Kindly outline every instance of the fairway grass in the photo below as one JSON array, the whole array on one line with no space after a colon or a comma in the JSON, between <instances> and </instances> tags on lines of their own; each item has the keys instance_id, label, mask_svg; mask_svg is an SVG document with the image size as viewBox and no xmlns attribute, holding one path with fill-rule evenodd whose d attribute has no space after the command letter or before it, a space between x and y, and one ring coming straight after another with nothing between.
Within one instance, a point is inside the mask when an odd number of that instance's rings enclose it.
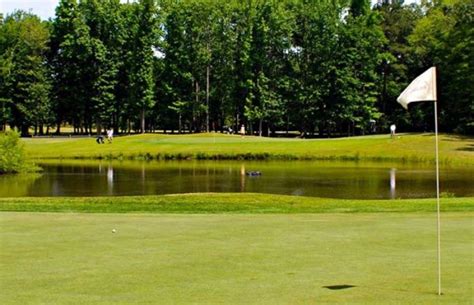
<instances>
[{"instance_id":1,"label":"fairway grass","mask_svg":"<svg viewBox=\"0 0 474 305\"><path fill-rule=\"evenodd\" d=\"M236 214L228 215L100 214L1 212L0 220L0 303L4 305L55 304L299 304L472 304L474 271L473 266L473 212L444 213L442 217L443 281L443 296L437 296L436 253L436 219L434 213L285 214L277 215ZM355 287L330 291L324 286L350 285Z\"/></svg>"},{"instance_id":2,"label":"fairway grass","mask_svg":"<svg viewBox=\"0 0 474 305\"><path fill-rule=\"evenodd\" d=\"M331 139L303 139L271 138L248 136L244 137L214 133L203 133L205 134L176 135L150 134L116 137L113 144L96 145L94 137L84 138L36 138L24 140L27 153L31 158L38 159L116 159L161 160L191 159L228 160L333 160L350 160L412 162L420 162L431 163L435 161L434 150L434 136L430 134L402 134L393 139L388 135L381 135ZM474 139L470 137L464 137L452 135L440 135L440 160L442 164L465 165L474 165Z\"/></svg>"},{"instance_id":3,"label":"fairway grass","mask_svg":"<svg viewBox=\"0 0 474 305\"><path fill-rule=\"evenodd\" d=\"M353 200L280 195L248 193L197 193L195 194L186 194L147 196L87 197L36 197L0 198L0 211L51 212L117 213L195 213L204 214L227 213L283 213L287 214L302 213L361 213L392 212L430 212L436 210L436 199L367 200ZM464 198L442 198L442 211L457 212L474 212L474 198L469 196Z\"/></svg>"}]
</instances>

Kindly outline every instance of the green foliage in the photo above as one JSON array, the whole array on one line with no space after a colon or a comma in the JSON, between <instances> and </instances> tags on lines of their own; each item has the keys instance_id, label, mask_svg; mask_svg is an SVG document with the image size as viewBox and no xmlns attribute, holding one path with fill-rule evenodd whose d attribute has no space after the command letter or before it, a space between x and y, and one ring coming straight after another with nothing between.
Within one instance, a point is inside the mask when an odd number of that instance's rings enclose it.
<instances>
[{"instance_id":1,"label":"green foliage","mask_svg":"<svg viewBox=\"0 0 474 305\"><path fill-rule=\"evenodd\" d=\"M17 12L0 21L0 130L8 123L21 129L24 136L32 126L41 134L43 126L49 127L55 119L58 133L62 123L72 124L75 133L101 132L104 127L113 127L116 132L187 129L196 132L232 128L236 131L243 124L250 133L262 135L279 130L299 130L301 135L334 136L362 134L374 131L375 125L380 133L394 122L403 130L432 130L432 110L429 103L420 103L406 112L396 102L396 98L409 82L431 65L438 65L439 79L441 130L473 134L472 90L467 90L465 84L473 82L472 75L473 0L425 1L421 4L404 5L402 1L382 1L371 9L369 0L308 1L304 0L250 0L246 1L182 0L144 0L127 2L116 0L61 0L56 10L56 18L46 24L31 14ZM174 109L176 101L186 101L186 113Z\"/></svg>"},{"instance_id":2,"label":"green foliage","mask_svg":"<svg viewBox=\"0 0 474 305\"><path fill-rule=\"evenodd\" d=\"M4 126L7 120L11 127L18 127L23 135L28 135L30 126L35 126L35 132L51 122L52 116L50 105L50 82L46 62L47 42L49 38L49 30L46 24L37 17L28 13L18 11L6 17L0 28L0 80L1 107L0 118Z\"/></svg>"},{"instance_id":3,"label":"green foliage","mask_svg":"<svg viewBox=\"0 0 474 305\"><path fill-rule=\"evenodd\" d=\"M153 59L154 53L153 49L157 42L159 30L158 8L154 0L140 0L135 10L134 19L136 23L133 28L135 29L130 40L131 64L129 73L130 91L130 99L134 102L129 110L140 112L140 131L145 133L145 119L146 111L154 106L154 80Z\"/></svg>"},{"instance_id":4,"label":"green foliage","mask_svg":"<svg viewBox=\"0 0 474 305\"><path fill-rule=\"evenodd\" d=\"M32 171L35 171L36 169L33 165L27 162L25 154L23 145L19 140L19 133L12 131L7 132L0 134L0 174L17 173Z\"/></svg>"},{"instance_id":5,"label":"green foliage","mask_svg":"<svg viewBox=\"0 0 474 305\"><path fill-rule=\"evenodd\" d=\"M431 66L438 66L438 85L440 113L440 123L442 128L468 134L474 133L473 117L474 103L474 92L469 89L464 89L465 85L474 83L474 67L472 63L474 56L474 0L457 1L439 2L427 7L425 16L419 21L409 39L414 52L419 58L419 71Z\"/></svg>"},{"instance_id":6,"label":"green foliage","mask_svg":"<svg viewBox=\"0 0 474 305\"><path fill-rule=\"evenodd\" d=\"M417 59L408 43L408 37L412 32L423 13L419 7L415 5L402 5L402 1L394 1L390 2L385 2L375 9L383 19L382 28L387 39L387 43L383 48L385 52L380 58L378 70L382 77L379 86L380 97L378 101L378 107L383 115L381 118L381 126L384 130L388 130L390 124L395 123L400 130L407 129L411 130L419 128L419 122L423 120L418 117L421 113L418 112L414 117L414 108L408 113L395 102L398 96L416 75L416 71L412 71L413 67L418 63Z\"/></svg>"}]
</instances>

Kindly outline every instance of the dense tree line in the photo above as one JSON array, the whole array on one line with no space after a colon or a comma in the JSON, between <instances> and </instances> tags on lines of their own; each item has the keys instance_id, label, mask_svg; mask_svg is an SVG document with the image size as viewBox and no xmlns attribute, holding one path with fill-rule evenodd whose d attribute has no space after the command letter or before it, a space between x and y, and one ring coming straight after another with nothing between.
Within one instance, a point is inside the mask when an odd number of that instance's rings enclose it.
<instances>
[{"instance_id":1,"label":"dense tree line","mask_svg":"<svg viewBox=\"0 0 474 305\"><path fill-rule=\"evenodd\" d=\"M473 134L473 89L474 0L425 1L420 5L405 5L399 0L385 0L371 8L369 0L234 0L230 1L204 0L142 0L126 3L115 0L61 0L52 19L44 22L30 13L19 11L0 18L0 128L4 129L7 124L27 135L30 128L37 134L47 133L52 126L59 134L62 124L72 125L75 133L90 134L108 128L125 133L161 130L177 132L190 132L237 130L244 124L249 133L269 136L277 131L297 130L303 135L332 136L384 132L389 124L396 123L403 130L432 130L432 103L417 103L407 112L396 104L396 97L411 80L432 65L438 66L440 122L443 131Z\"/></svg>"}]
</instances>

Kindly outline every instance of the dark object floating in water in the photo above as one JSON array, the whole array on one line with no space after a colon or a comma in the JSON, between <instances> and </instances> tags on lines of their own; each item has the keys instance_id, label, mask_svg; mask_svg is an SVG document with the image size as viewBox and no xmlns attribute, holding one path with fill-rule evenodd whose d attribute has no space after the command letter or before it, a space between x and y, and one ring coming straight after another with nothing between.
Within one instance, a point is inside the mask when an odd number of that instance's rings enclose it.
<instances>
[{"instance_id":1,"label":"dark object floating in water","mask_svg":"<svg viewBox=\"0 0 474 305\"><path fill-rule=\"evenodd\" d=\"M260 176L263 174L259 171L250 171L245 173L247 174L245 175L250 176Z\"/></svg>"},{"instance_id":2,"label":"dark object floating in water","mask_svg":"<svg viewBox=\"0 0 474 305\"><path fill-rule=\"evenodd\" d=\"M326 288L332 290L339 290L351 288L356 287L358 286L353 285L349 285L343 284L345 285L337 285L323 286L323 288Z\"/></svg>"}]
</instances>

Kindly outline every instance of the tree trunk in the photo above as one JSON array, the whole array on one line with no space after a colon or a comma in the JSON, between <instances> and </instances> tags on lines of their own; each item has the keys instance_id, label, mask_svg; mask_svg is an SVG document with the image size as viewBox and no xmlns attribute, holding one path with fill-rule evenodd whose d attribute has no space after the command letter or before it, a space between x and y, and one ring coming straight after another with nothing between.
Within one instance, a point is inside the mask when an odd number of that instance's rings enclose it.
<instances>
[{"instance_id":1,"label":"tree trunk","mask_svg":"<svg viewBox=\"0 0 474 305\"><path fill-rule=\"evenodd\" d=\"M263 120L261 117L259 120L259 136L262 137L262 130Z\"/></svg>"},{"instance_id":2,"label":"tree trunk","mask_svg":"<svg viewBox=\"0 0 474 305\"><path fill-rule=\"evenodd\" d=\"M199 95L200 89L199 82L197 81L195 81L195 105L193 106L192 123L193 126L191 128L193 132L196 132L198 128L197 127L196 118L195 107L199 105Z\"/></svg>"},{"instance_id":3,"label":"tree trunk","mask_svg":"<svg viewBox=\"0 0 474 305\"><path fill-rule=\"evenodd\" d=\"M145 108L143 107L141 111L141 133L145 133Z\"/></svg>"},{"instance_id":4,"label":"tree trunk","mask_svg":"<svg viewBox=\"0 0 474 305\"><path fill-rule=\"evenodd\" d=\"M26 137L30 135L29 134L28 126L24 125L22 125L21 128L21 135L22 137Z\"/></svg>"},{"instance_id":5,"label":"tree trunk","mask_svg":"<svg viewBox=\"0 0 474 305\"><path fill-rule=\"evenodd\" d=\"M1 117L2 121L0 123L0 131L6 131L7 128L6 127L7 123L5 121L5 102L2 102L2 119Z\"/></svg>"},{"instance_id":6,"label":"tree trunk","mask_svg":"<svg viewBox=\"0 0 474 305\"><path fill-rule=\"evenodd\" d=\"M6 113L5 106L5 102L2 102L2 115L0 125L0 132L5 131L6 131L6 120L5 111Z\"/></svg>"},{"instance_id":7,"label":"tree trunk","mask_svg":"<svg viewBox=\"0 0 474 305\"><path fill-rule=\"evenodd\" d=\"M114 134L119 134L119 125L118 121L120 120L118 120L117 109L113 116L113 128Z\"/></svg>"},{"instance_id":8,"label":"tree trunk","mask_svg":"<svg viewBox=\"0 0 474 305\"><path fill-rule=\"evenodd\" d=\"M206 74L206 132L209 132L209 99L210 81L210 69L209 65L207 65Z\"/></svg>"},{"instance_id":9,"label":"tree trunk","mask_svg":"<svg viewBox=\"0 0 474 305\"><path fill-rule=\"evenodd\" d=\"M236 112L234 131L237 135L240 129L240 116L238 111L237 109L237 114Z\"/></svg>"},{"instance_id":10,"label":"tree trunk","mask_svg":"<svg viewBox=\"0 0 474 305\"><path fill-rule=\"evenodd\" d=\"M100 119L98 119L96 123L98 125L96 126L97 132L96 130L97 135L101 135L102 131L102 128Z\"/></svg>"},{"instance_id":11,"label":"tree trunk","mask_svg":"<svg viewBox=\"0 0 474 305\"><path fill-rule=\"evenodd\" d=\"M61 123L59 120L57 123L56 134L59 135L60 133Z\"/></svg>"},{"instance_id":12,"label":"tree trunk","mask_svg":"<svg viewBox=\"0 0 474 305\"><path fill-rule=\"evenodd\" d=\"M179 123L178 121L179 125L179 129L178 133L181 134L182 132L182 116L180 112L179 114L179 121L178 119Z\"/></svg>"}]
</instances>

